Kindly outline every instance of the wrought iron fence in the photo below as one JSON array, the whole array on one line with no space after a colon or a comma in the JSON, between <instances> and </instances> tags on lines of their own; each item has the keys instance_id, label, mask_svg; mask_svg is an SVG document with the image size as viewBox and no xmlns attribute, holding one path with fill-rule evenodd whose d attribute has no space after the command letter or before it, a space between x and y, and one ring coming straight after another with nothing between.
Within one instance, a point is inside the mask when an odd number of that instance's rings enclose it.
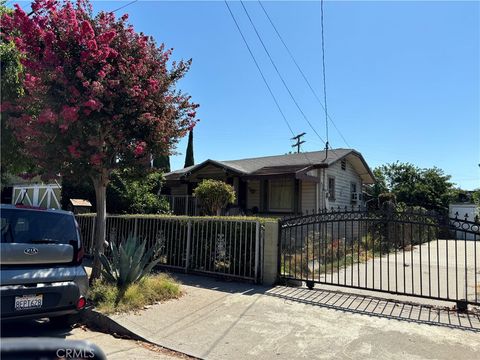
<instances>
[{"instance_id":1,"label":"wrought iron fence","mask_svg":"<svg viewBox=\"0 0 480 360\"><path fill-rule=\"evenodd\" d=\"M480 266L480 256L476 256L480 249L480 225L465 218L450 218L432 213L420 211L414 212L347 210L322 211L305 216L285 219L280 222L280 247L279 266L280 276L285 279L305 280L310 288L315 282L320 283L443 300L456 301L460 307L468 303L479 304L480 286L478 281Z\"/></svg>"},{"instance_id":2,"label":"wrought iron fence","mask_svg":"<svg viewBox=\"0 0 480 360\"><path fill-rule=\"evenodd\" d=\"M160 242L160 266L165 268L178 269L190 272L198 272L257 281L261 280L261 265L263 246L263 228L259 222L251 220L236 220L209 218L165 217L108 216L106 226L106 241L118 243L123 239L131 235L146 241L148 248ZM95 215L76 215L87 254L93 255L94 223Z\"/></svg>"}]
</instances>

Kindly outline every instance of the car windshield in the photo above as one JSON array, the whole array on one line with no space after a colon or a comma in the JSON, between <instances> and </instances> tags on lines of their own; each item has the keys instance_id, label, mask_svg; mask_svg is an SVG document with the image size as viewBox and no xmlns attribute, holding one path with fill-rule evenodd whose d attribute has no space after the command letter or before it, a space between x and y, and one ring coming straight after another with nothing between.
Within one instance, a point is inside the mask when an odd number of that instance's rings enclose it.
<instances>
[{"instance_id":1,"label":"car windshield","mask_svg":"<svg viewBox=\"0 0 480 360\"><path fill-rule=\"evenodd\" d=\"M74 219L71 215L42 211L38 211L15 209L1 209L1 243L60 243L67 244L72 240L78 239Z\"/></svg>"}]
</instances>

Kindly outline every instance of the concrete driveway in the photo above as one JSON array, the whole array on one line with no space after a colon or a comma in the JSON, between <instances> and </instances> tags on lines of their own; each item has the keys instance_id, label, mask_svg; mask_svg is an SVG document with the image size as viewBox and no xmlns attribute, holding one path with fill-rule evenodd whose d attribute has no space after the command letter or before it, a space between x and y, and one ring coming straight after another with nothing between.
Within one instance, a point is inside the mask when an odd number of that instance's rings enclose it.
<instances>
[{"instance_id":1,"label":"concrete driveway","mask_svg":"<svg viewBox=\"0 0 480 360\"><path fill-rule=\"evenodd\" d=\"M271 288L215 280L197 276L180 276L185 293L182 298L153 306L137 314L113 316L116 321L145 338L156 343L197 357L211 359L292 359L305 358L328 359L422 359L478 359L480 351L480 316L474 313L459 315L451 310L378 298L367 295L356 295L323 289L290 288L279 286Z\"/></svg>"},{"instance_id":2,"label":"concrete driveway","mask_svg":"<svg viewBox=\"0 0 480 360\"><path fill-rule=\"evenodd\" d=\"M404 251L400 250L393 251L388 254L367 261L355 263L337 272L334 263L334 271L315 275L315 279L328 283L346 285L371 289L378 289L434 297L454 299L468 299L472 301L480 301L480 241L446 240L439 239L418 245L411 250Z\"/></svg>"}]
</instances>

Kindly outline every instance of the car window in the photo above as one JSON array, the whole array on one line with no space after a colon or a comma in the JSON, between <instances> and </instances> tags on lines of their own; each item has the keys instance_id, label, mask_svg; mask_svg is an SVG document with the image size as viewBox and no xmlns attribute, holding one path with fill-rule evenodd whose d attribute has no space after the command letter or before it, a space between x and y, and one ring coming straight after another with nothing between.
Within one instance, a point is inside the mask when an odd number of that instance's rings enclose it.
<instances>
[{"instance_id":1,"label":"car window","mask_svg":"<svg viewBox=\"0 0 480 360\"><path fill-rule=\"evenodd\" d=\"M42 211L37 211L13 209L2 209L1 214L1 243L29 243L37 241L49 241L67 244L72 240L76 240L78 236L73 216L65 214Z\"/></svg>"}]
</instances>

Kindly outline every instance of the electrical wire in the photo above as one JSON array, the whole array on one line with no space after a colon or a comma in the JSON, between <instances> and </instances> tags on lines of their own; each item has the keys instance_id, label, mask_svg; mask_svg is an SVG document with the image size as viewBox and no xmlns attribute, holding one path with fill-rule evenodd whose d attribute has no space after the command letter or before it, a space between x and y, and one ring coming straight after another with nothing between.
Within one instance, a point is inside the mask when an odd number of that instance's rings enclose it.
<instances>
[{"instance_id":1,"label":"electrical wire","mask_svg":"<svg viewBox=\"0 0 480 360\"><path fill-rule=\"evenodd\" d=\"M302 69L298 63L295 57L281 35L266 9L263 5L262 1L258 0L258 2L263 11L276 34L286 50L308 87L324 111L325 111L325 107L323 103L316 92ZM351 146L346 139L328 112L327 113L328 117L331 123L334 127L344 142L347 146L347 147L351 148Z\"/></svg>"},{"instance_id":2,"label":"electrical wire","mask_svg":"<svg viewBox=\"0 0 480 360\"><path fill-rule=\"evenodd\" d=\"M134 0L130 2L115 9L116 10L111 11L111 13L115 13L115 12L124 8L139 1L140 0Z\"/></svg>"},{"instance_id":3,"label":"electrical wire","mask_svg":"<svg viewBox=\"0 0 480 360\"><path fill-rule=\"evenodd\" d=\"M301 108L285 81L269 52L253 21L245 6L243 1L240 1L241 4L255 32L260 42L277 74L281 80L283 84L297 108L304 118L310 127L321 141L327 146L327 142L320 136L311 123L306 115ZM334 149L331 151L335 153Z\"/></svg>"},{"instance_id":4,"label":"electrical wire","mask_svg":"<svg viewBox=\"0 0 480 360\"><path fill-rule=\"evenodd\" d=\"M238 31L242 38L247 48L250 55L256 66L269 92L275 103L277 108L281 115L288 128L292 134L292 136L296 136L290 125L285 115L280 106L278 101L266 79L247 41L231 9L226 0L225 3L230 14L230 15L234 22Z\"/></svg>"}]
</instances>

